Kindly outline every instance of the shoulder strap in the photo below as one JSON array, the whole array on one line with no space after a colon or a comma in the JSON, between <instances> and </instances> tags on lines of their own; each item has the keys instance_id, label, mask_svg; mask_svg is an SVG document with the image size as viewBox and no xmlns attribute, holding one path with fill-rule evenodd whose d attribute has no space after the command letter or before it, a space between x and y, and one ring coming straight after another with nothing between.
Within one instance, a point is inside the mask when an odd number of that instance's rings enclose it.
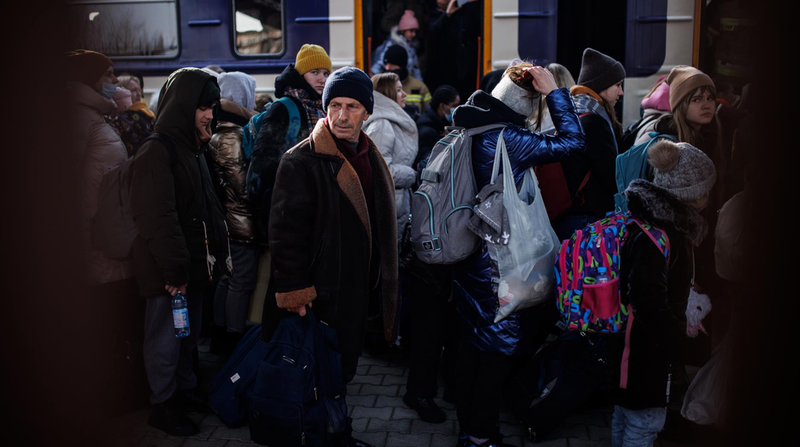
<instances>
[{"instance_id":1,"label":"shoulder strap","mask_svg":"<svg viewBox=\"0 0 800 447\"><path fill-rule=\"evenodd\" d=\"M170 159L170 164L173 168L177 157L176 153L176 149L173 140L167 136L157 133L153 133L145 139L142 144L150 140L157 141L163 145L167 149Z\"/></svg>"},{"instance_id":2,"label":"shoulder strap","mask_svg":"<svg viewBox=\"0 0 800 447\"><path fill-rule=\"evenodd\" d=\"M473 128L469 128L465 129L465 135L471 137L491 130L504 128L508 125L505 123L493 123L495 124L490 124Z\"/></svg>"},{"instance_id":3,"label":"shoulder strap","mask_svg":"<svg viewBox=\"0 0 800 447\"><path fill-rule=\"evenodd\" d=\"M299 133L301 122L299 110L296 104L292 98L287 96L278 99L276 102L282 103L287 110L289 117L289 124L285 139L287 145L293 146L296 142L298 133Z\"/></svg>"}]
</instances>

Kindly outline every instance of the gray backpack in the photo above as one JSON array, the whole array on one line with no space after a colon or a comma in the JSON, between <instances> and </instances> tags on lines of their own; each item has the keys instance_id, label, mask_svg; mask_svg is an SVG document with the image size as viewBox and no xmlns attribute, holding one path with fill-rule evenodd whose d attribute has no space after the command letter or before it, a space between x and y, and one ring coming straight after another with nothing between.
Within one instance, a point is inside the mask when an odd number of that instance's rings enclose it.
<instances>
[{"instance_id":1,"label":"gray backpack","mask_svg":"<svg viewBox=\"0 0 800 447\"><path fill-rule=\"evenodd\" d=\"M433 146L427 166L421 173L421 186L413 193L411 205L412 214L411 237L411 244L418 258L427 264L452 264L464 259L479 249L481 242L480 238L468 229L467 224L473 214L473 208L476 203L477 187L472 166L472 136L491 130L503 128L505 124L492 124L469 129L455 128Z\"/></svg>"}]
</instances>

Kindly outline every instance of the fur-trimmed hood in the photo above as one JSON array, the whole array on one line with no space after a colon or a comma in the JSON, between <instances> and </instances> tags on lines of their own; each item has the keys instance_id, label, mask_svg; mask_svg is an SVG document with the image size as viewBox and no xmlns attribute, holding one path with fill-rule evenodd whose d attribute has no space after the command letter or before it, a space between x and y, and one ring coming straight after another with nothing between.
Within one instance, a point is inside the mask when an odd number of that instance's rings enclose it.
<instances>
[{"instance_id":1,"label":"fur-trimmed hood","mask_svg":"<svg viewBox=\"0 0 800 447\"><path fill-rule=\"evenodd\" d=\"M633 181L625 191L628 202L628 208L633 215L668 230L673 230L680 233L690 241L694 247L698 247L706 236L708 232L708 224L696 210L666 190L655 185L645 180L638 179Z\"/></svg>"}]
</instances>

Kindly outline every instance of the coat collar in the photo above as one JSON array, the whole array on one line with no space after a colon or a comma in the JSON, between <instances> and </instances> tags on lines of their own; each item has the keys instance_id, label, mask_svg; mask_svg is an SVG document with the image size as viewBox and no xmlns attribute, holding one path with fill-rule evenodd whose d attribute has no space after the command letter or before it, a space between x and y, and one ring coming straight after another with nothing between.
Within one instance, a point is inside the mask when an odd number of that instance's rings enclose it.
<instances>
[{"instance_id":1,"label":"coat collar","mask_svg":"<svg viewBox=\"0 0 800 447\"><path fill-rule=\"evenodd\" d=\"M341 160L341 164L336 176L336 181L343 192L356 211L367 233L369 239L371 242L371 227L367 202L356 171L339 150L330 131L323 120L319 120L310 136L311 148L314 154L329 157L335 157ZM371 162L374 162L373 152L377 152L377 147L367 135Z\"/></svg>"}]
</instances>

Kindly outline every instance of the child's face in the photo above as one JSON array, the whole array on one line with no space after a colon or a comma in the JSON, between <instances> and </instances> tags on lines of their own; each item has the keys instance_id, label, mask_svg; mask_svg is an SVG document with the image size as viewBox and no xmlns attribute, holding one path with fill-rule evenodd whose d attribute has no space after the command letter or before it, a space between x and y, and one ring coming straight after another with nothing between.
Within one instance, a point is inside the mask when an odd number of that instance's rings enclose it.
<instances>
[{"instance_id":1,"label":"child's face","mask_svg":"<svg viewBox=\"0 0 800 447\"><path fill-rule=\"evenodd\" d=\"M707 207L709 200L709 194L707 193L702 197L694 201L687 202L689 205L697 211L701 211Z\"/></svg>"}]
</instances>

